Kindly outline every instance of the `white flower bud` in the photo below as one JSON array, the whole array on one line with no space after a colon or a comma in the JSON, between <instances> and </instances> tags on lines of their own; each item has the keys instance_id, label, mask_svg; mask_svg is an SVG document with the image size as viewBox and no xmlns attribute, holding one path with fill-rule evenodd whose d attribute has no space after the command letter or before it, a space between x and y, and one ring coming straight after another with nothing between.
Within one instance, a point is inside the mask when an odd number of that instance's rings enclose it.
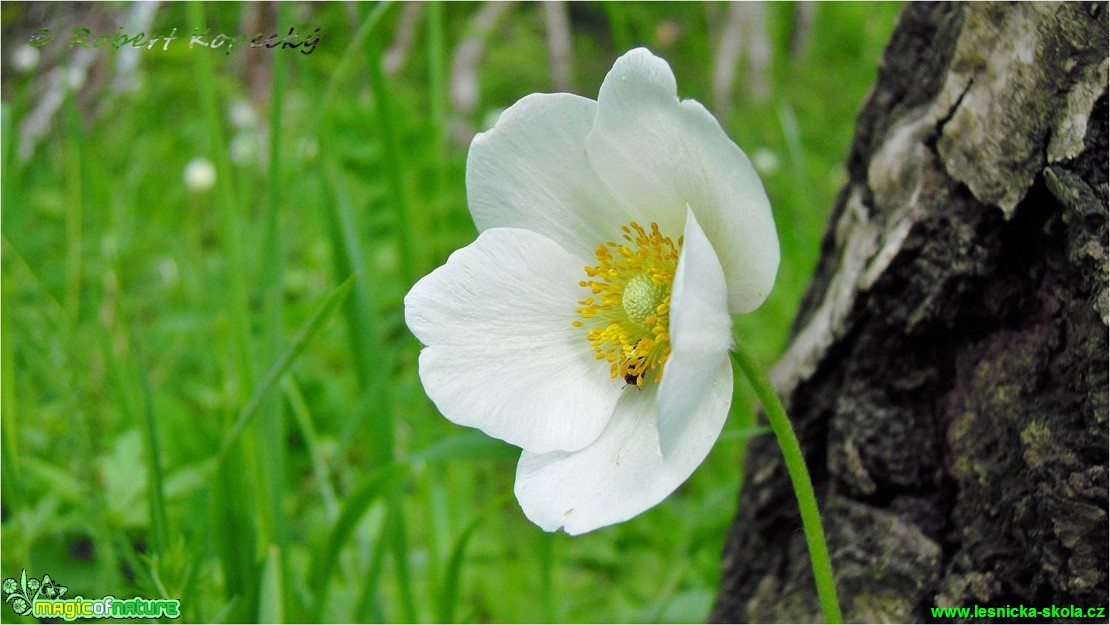
<instances>
[{"instance_id":1,"label":"white flower bud","mask_svg":"<svg viewBox=\"0 0 1110 625\"><path fill-rule=\"evenodd\" d=\"M12 52L11 61L12 68L20 73L28 73L34 70L39 64L41 57L40 50L25 44L19 46Z\"/></svg>"},{"instance_id":2,"label":"white flower bud","mask_svg":"<svg viewBox=\"0 0 1110 625\"><path fill-rule=\"evenodd\" d=\"M778 171L780 167L780 161L777 155L769 149L765 148L759 148L752 154L752 163L756 170L765 175L769 175Z\"/></svg>"},{"instance_id":3,"label":"white flower bud","mask_svg":"<svg viewBox=\"0 0 1110 625\"><path fill-rule=\"evenodd\" d=\"M241 167L255 161L258 155L258 142L256 138L252 133L245 132L237 135L233 138L229 146L229 156L234 164Z\"/></svg>"},{"instance_id":4,"label":"white flower bud","mask_svg":"<svg viewBox=\"0 0 1110 625\"><path fill-rule=\"evenodd\" d=\"M204 193L211 189L214 185L216 180L216 170L212 163L204 157L196 157L188 162L185 167L183 173L183 180L185 185L188 190L194 193Z\"/></svg>"},{"instance_id":5,"label":"white flower bud","mask_svg":"<svg viewBox=\"0 0 1110 625\"><path fill-rule=\"evenodd\" d=\"M254 127L258 121L257 115L251 104L245 100L236 100L229 105L228 114L230 123L237 128L242 129Z\"/></svg>"}]
</instances>

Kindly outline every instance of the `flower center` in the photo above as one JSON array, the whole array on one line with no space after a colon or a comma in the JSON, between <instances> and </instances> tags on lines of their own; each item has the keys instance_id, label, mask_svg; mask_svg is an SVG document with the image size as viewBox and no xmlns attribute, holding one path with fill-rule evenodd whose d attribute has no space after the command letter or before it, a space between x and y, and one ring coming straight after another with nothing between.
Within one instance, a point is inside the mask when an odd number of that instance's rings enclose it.
<instances>
[{"instance_id":1,"label":"flower center","mask_svg":"<svg viewBox=\"0 0 1110 625\"><path fill-rule=\"evenodd\" d=\"M580 286L591 288L592 295L580 301L578 311L586 321L573 321L575 327L589 327L586 337L593 347L596 359L609 361L611 378L623 377L627 383L642 388L647 375L654 372L655 382L661 378L662 368L670 353L668 326L671 289L683 239L679 237L677 247L671 238L662 235L657 224L652 223L650 233L634 221L622 227L624 243L610 241L597 246L596 255L599 265L584 267L589 280L580 281Z\"/></svg>"}]
</instances>

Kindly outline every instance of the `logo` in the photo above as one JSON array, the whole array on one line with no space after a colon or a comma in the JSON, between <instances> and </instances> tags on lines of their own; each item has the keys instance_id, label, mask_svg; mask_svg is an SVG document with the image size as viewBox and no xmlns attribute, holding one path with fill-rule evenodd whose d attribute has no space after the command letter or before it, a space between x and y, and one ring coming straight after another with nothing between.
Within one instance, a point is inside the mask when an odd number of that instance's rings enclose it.
<instances>
[{"instance_id":1,"label":"logo","mask_svg":"<svg viewBox=\"0 0 1110 625\"><path fill-rule=\"evenodd\" d=\"M7 578L2 583L2 589L5 596L4 601L12 604L13 611L18 615L22 616L31 613L35 600L41 597L45 599L61 599L69 589L51 579L49 575L45 575L41 581L35 578L28 579L25 568L18 582L15 578Z\"/></svg>"},{"instance_id":2,"label":"logo","mask_svg":"<svg viewBox=\"0 0 1110 625\"><path fill-rule=\"evenodd\" d=\"M28 579L25 568L18 581L14 578L7 578L2 583L5 603L10 603L14 613L20 616L30 615L40 619L63 619L69 623L77 619L104 618L152 619L180 617L180 599L147 599L140 597L128 599L118 599L110 595L97 599L86 599L80 596L72 599L63 598L69 588L51 579L49 575L44 575L41 581L35 578Z\"/></svg>"}]
</instances>

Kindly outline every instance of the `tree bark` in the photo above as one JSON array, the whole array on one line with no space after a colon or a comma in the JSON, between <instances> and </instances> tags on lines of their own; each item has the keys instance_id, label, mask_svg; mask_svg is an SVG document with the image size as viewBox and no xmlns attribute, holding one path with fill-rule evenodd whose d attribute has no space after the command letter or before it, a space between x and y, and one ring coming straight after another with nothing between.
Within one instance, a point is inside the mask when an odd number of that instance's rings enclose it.
<instances>
[{"instance_id":1,"label":"tree bark","mask_svg":"<svg viewBox=\"0 0 1110 625\"><path fill-rule=\"evenodd\" d=\"M819 265L796 320L791 344L772 375L796 425L818 492L845 618L852 621L934 621L929 607L1108 606L1107 93L1107 3L908 4L881 61L877 82L858 116L856 137L848 161L849 177L830 218ZM712 621L820 621L821 617L794 495L775 441L765 436L750 445L738 512L725 547L721 586Z\"/></svg>"}]
</instances>

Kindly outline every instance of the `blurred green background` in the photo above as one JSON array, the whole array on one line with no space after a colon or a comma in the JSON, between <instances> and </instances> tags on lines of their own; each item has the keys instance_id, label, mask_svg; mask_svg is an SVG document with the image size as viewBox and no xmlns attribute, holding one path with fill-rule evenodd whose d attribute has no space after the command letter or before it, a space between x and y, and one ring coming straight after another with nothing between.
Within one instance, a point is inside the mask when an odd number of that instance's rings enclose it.
<instances>
[{"instance_id":1,"label":"blurred green background","mask_svg":"<svg viewBox=\"0 0 1110 625\"><path fill-rule=\"evenodd\" d=\"M736 505L744 445L755 430L751 394L742 380L723 436L704 465L667 501L631 521L577 538L546 534L526 521L511 494L517 449L445 421L425 396L415 370L419 347L403 323L402 299L411 284L477 235L466 209L464 177L468 139L526 93L569 89L592 99L616 56L642 44L671 63L682 96L706 103L761 171L774 208L784 257L774 292L759 312L735 319L741 336L768 366L776 360L817 257L828 210L841 184L854 121L898 11L897 4L539 3L500 4L170 3L158 5L3 3L2 231L2 578L50 574L76 597L180 597L186 621L703 621L714 599L724 537ZM188 38L197 27L224 34L321 30L316 50L188 47ZM78 26L100 33L178 34L168 49L68 48L69 33ZM185 165L200 156L214 165L214 187L189 190ZM43 26L58 32L57 41L33 50L23 42Z\"/></svg>"}]
</instances>

